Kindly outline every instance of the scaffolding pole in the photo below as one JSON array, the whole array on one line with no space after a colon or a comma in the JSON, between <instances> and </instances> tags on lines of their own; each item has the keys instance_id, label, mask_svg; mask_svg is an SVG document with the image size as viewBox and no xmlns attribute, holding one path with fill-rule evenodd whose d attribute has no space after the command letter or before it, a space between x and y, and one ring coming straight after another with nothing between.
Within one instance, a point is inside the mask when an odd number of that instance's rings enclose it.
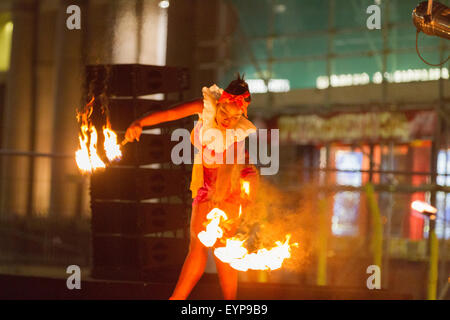
<instances>
[{"instance_id":1,"label":"scaffolding pole","mask_svg":"<svg viewBox=\"0 0 450 320\"><path fill-rule=\"evenodd\" d=\"M382 270L383 244L383 228L381 220L381 216L377 200L375 196L375 192L372 184L368 183L365 187L368 204L369 211L371 219L372 232L371 241L371 247L373 255L373 263L377 266ZM381 278L385 277L384 273Z\"/></svg>"}]
</instances>

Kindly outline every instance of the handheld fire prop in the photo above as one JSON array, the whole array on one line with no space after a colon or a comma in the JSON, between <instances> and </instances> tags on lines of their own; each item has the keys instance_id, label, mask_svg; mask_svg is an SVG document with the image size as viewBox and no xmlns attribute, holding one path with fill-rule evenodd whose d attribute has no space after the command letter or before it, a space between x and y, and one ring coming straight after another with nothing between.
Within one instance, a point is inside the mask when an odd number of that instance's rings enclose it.
<instances>
[{"instance_id":1,"label":"handheld fire prop","mask_svg":"<svg viewBox=\"0 0 450 320\"><path fill-rule=\"evenodd\" d=\"M94 96L86 106L82 112L77 112L77 119L80 124L80 129L79 138L80 146L75 155L76 161L79 168L82 173L91 173L97 169L106 167L106 165L97 152L98 138L97 131L91 120L91 116L93 112L94 102ZM102 129L104 138L104 149L106 157L110 162L120 160L122 156L122 153L120 147L117 143L117 134L112 129L108 118L106 118L106 125L103 125Z\"/></svg>"},{"instance_id":2,"label":"handheld fire prop","mask_svg":"<svg viewBox=\"0 0 450 320\"><path fill-rule=\"evenodd\" d=\"M249 240L249 236L235 236L228 238L223 238L225 234L224 229L227 229L227 224L234 223L227 215L224 211L218 208L213 208L207 215L208 222L206 224L206 230L199 233L198 237L201 243L207 247L213 247L217 241L225 242L225 246L214 248L214 255L223 262L228 264L233 268L240 271L246 271L250 269L255 270L273 270L281 268L284 260L291 257L290 251L292 246L298 246L298 243L289 244L291 234L286 234L284 242L276 241L274 246L270 249L264 248L257 249L255 252L249 253L245 245ZM250 193L250 182L243 180L241 184L241 190L247 197ZM242 213L242 205L239 206L239 218Z\"/></svg>"}]
</instances>

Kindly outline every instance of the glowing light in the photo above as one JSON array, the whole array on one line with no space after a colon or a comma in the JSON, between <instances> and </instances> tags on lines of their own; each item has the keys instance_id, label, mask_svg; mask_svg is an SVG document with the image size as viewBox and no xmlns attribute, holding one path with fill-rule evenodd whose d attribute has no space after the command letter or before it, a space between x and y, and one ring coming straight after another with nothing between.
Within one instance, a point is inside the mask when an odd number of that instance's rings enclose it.
<instances>
[{"instance_id":1,"label":"glowing light","mask_svg":"<svg viewBox=\"0 0 450 320\"><path fill-rule=\"evenodd\" d=\"M382 77L383 79L381 72L377 72L373 75L372 79L373 83L379 84L382 83Z\"/></svg>"},{"instance_id":2,"label":"glowing light","mask_svg":"<svg viewBox=\"0 0 450 320\"><path fill-rule=\"evenodd\" d=\"M235 269L241 271L246 271L250 269L255 270L273 270L281 268L283 261L291 256L290 251L290 244L289 246L290 235L288 234L284 243L277 241L274 247L270 249L263 248L254 253L248 253L247 249L243 247L244 241L233 239L227 239L225 247L216 248L213 253L223 262L228 263Z\"/></svg>"},{"instance_id":3,"label":"glowing light","mask_svg":"<svg viewBox=\"0 0 450 320\"><path fill-rule=\"evenodd\" d=\"M88 130L87 126L83 126L81 130L82 132L82 136L79 136L80 148L76 153L76 162L78 166L82 171L87 172L91 172L92 170L92 166L89 155L89 151L87 146L88 142L88 136L87 132Z\"/></svg>"},{"instance_id":4,"label":"glowing light","mask_svg":"<svg viewBox=\"0 0 450 320\"><path fill-rule=\"evenodd\" d=\"M106 154L107 157L109 161L113 161L121 158L122 157L122 153L120 149L120 147L117 143L117 137L116 133L109 128L105 126L103 128L103 132L105 139L104 146Z\"/></svg>"},{"instance_id":5,"label":"glowing light","mask_svg":"<svg viewBox=\"0 0 450 320\"><path fill-rule=\"evenodd\" d=\"M223 231L221 227L219 227L220 219L227 220L228 218L225 212L217 208L215 208L208 213L207 218L211 222L207 226L205 231L201 231L198 235L199 240L207 247L212 247L218 239L223 236Z\"/></svg>"},{"instance_id":6,"label":"glowing light","mask_svg":"<svg viewBox=\"0 0 450 320\"><path fill-rule=\"evenodd\" d=\"M104 163L100 158L97 153L97 132L94 126L92 126L91 129L90 145L89 149L90 157L90 161L93 169L101 168L105 168L105 164Z\"/></svg>"},{"instance_id":7,"label":"glowing light","mask_svg":"<svg viewBox=\"0 0 450 320\"><path fill-rule=\"evenodd\" d=\"M11 22L7 22L4 27L6 32L11 33L13 30L13 23L10 21Z\"/></svg>"},{"instance_id":8,"label":"glowing light","mask_svg":"<svg viewBox=\"0 0 450 320\"><path fill-rule=\"evenodd\" d=\"M251 194L250 193L250 185L249 181L243 181L242 184L242 191L247 195Z\"/></svg>"},{"instance_id":9,"label":"glowing light","mask_svg":"<svg viewBox=\"0 0 450 320\"><path fill-rule=\"evenodd\" d=\"M80 149L76 151L75 155L76 161L78 166L82 172L91 172L99 168L105 168L105 164L100 158L97 153L97 131L93 125L89 130L88 126L84 125L81 129L82 133L82 137L79 137L80 145ZM88 132L90 132L90 139L89 148L87 147L88 139Z\"/></svg>"},{"instance_id":10,"label":"glowing light","mask_svg":"<svg viewBox=\"0 0 450 320\"><path fill-rule=\"evenodd\" d=\"M160 1L159 3L159 7L164 9L168 8L170 4L169 1Z\"/></svg>"},{"instance_id":11,"label":"glowing light","mask_svg":"<svg viewBox=\"0 0 450 320\"><path fill-rule=\"evenodd\" d=\"M391 73L387 72L384 73L384 77L388 83L405 83L417 81L431 81L441 79L449 79L449 72L448 68L432 68L430 69L419 69L397 70ZM367 73L353 74L344 74L338 75L332 74L329 78L326 76L320 76L316 78L316 87L319 89L327 89L331 84L331 87L338 87L364 85L370 83L372 78L372 83L378 84L382 83L383 77L381 72L376 72L370 77Z\"/></svg>"},{"instance_id":12,"label":"glowing light","mask_svg":"<svg viewBox=\"0 0 450 320\"><path fill-rule=\"evenodd\" d=\"M290 81L287 79L270 79L267 87L263 79L247 79L246 82L248 83L250 92L252 93L256 93L279 92L289 92L290 90Z\"/></svg>"},{"instance_id":13,"label":"glowing light","mask_svg":"<svg viewBox=\"0 0 450 320\"><path fill-rule=\"evenodd\" d=\"M438 210L434 207L425 202L417 200L413 202L412 201L411 208L413 209L421 213L427 212L425 213L435 214L437 211Z\"/></svg>"},{"instance_id":14,"label":"glowing light","mask_svg":"<svg viewBox=\"0 0 450 320\"><path fill-rule=\"evenodd\" d=\"M274 6L274 12L279 13L284 13L286 10L286 5L282 4L278 4Z\"/></svg>"},{"instance_id":15,"label":"glowing light","mask_svg":"<svg viewBox=\"0 0 450 320\"><path fill-rule=\"evenodd\" d=\"M90 119L93 109L94 98L86 105L84 112L77 113L77 118L80 123L79 148L75 153L75 157L77 165L82 173L91 173L97 169L105 168L106 164L101 159L97 152L97 147L98 135L95 126L91 123ZM109 120L107 118L106 126L103 126L104 144L105 153L109 161L119 160L123 156L120 147L117 143L117 134L111 129Z\"/></svg>"},{"instance_id":16,"label":"glowing light","mask_svg":"<svg viewBox=\"0 0 450 320\"><path fill-rule=\"evenodd\" d=\"M324 89L329 87L329 80L327 76L319 76L316 80L316 87L319 89Z\"/></svg>"},{"instance_id":17,"label":"glowing light","mask_svg":"<svg viewBox=\"0 0 450 320\"><path fill-rule=\"evenodd\" d=\"M10 20L9 22L0 23L0 71L8 71L10 66L10 58L12 39L13 28L13 24ZM0 18L4 17L0 13Z\"/></svg>"}]
</instances>

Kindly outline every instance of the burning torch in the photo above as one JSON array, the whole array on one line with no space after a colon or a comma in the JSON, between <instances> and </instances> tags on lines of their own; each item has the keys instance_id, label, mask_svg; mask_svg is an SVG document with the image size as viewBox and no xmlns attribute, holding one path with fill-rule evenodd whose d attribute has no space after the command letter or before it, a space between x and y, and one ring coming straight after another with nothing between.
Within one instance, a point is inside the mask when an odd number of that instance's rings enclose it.
<instances>
[{"instance_id":1,"label":"burning torch","mask_svg":"<svg viewBox=\"0 0 450 320\"><path fill-rule=\"evenodd\" d=\"M127 130L125 137L121 143L121 146L123 146L129 142L133 140L133 138L136 138L136 141L139 141L139 138L142 131L142 126L139 121L138 119L131 124ZM131 140L128 140L127 136L127 132L130 136ZM137 130L135 129L138 128Z\"/></svg>"},{"instance_id":2,"label":"burning torch","mask_svg":"<svg viewBox=\"0 0 450 320\"><path fill-rule=\"evenodd\" d=\"M82 173L91 173L98 169L102 169L106 168L106 163L102 159L103 150L104 152L105 158L110 162L117 161L122 158L122 154L120 147L117 143L117 135L112 129L108 116L106 115L106 119L103 118L103 114L107 114L102 109L102 112L94 112L94 105L95 99L93 96L89 103L86 104L82 111L77 111L77 119L80 125L79 140L79 148L75 153L75 159L79 168ZM102 119L102 131L104 139L103 143L103 147L101 151L98 142L99 133L96 128L93 114L97 114L97 118Z\"/></svg>"}]
</instances>

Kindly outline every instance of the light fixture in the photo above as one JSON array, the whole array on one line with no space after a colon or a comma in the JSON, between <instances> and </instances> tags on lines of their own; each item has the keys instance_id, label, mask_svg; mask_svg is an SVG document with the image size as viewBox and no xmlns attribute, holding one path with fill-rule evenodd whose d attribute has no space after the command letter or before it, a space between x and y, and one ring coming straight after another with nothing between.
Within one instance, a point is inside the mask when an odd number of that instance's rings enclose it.
<instances>
[{"instance_id":1,"label":"light fixture","mask_svg":"<svg viewBox=\"0 0 450 320\"><path fill-rule=\"evenodd\" d=\"M246 81L249 86L249 89L251 93L262 93L273 92L275 93L286 92L290 91L290 81L287 79L270 79L268 82L268 87L266 84L263 79L247 79Z\"/></svg>"},{"instance_id":2,"label":"light fixture","mask_svg":"<svg viewBox=\"0 0 450 320\"><path fill-rule=\"evenodd\" d=\"M13 29L13 23L10 21L6 23L4 27L6 31L7 32L11 32Z\"/></svg>"},{"instance_id":3,"label":"light fixture","mask_svg":"<svg viewBox=\"0 0 450 320\"><path fill-rule=\"evenodd\" d=\"M286 6L283 4L278 4L274 6L274 11L277 13L284 13L286 10Z\"/></svg>"},{"instance_id":4,"label":"light fixture","mask_svg":"<svg viewBox=\"0 0 450 320\"><path fill-rule=\"evenodd\" d=\"M417 201L412 202L411 207L413 209L424 215L428 216L431 220L435 220L436 216L437 210L436 208L423 201L415 200Z\"/></svg>"},{"instance_id":5,"label":"light fixture","mask_svg":"<svg viewBox=\"0 0 450 320\"><path fill-rule=\"evenodd\" d=\"M164 9L168 8L170 4L169 1L165 0L159 2L159 7L163 9Z\"/></svg>"}]
</instances>

